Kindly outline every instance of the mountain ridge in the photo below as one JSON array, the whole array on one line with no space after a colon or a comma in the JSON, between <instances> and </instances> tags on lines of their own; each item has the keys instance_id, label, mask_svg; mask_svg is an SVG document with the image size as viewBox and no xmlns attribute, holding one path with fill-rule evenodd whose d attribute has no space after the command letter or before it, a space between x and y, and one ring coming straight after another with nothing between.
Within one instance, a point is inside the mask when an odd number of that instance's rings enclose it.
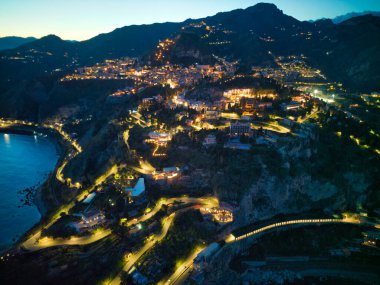
<instances>
[{"instance_id":1,"label":"mountain ridge","mask_svg":"<svg viewBox=\"0 0 380 285\"><path fill-rule=\"evenodd\" d=\"M338 16L332 19L331 20L336 24L338 24L350 19L356 17L367 15L371 15L375 16L380 17L380 11L365 11L361 12L353 12Z\"/></svg>"},{"instance_id":2,"label":"mountain ridge","mask_svg":"<svg viewBox=\"0 0 380 285\"><path fill-rule=\"evenodd\" d=\"M11 36L7 36L5 37L0 37L0 51L9 49L13 49L18 47L26 43L31 42L37 40L37 38L33 37L23 37Z\"/></svg>"},{"instance_id":3,"label":"mountain ridge","mask_svg":"<svg viewBox=\"0 0 380 285\"><path fill-rule=\"evenodd\" d=\"M355 17L336 25L330 20L320 20L313 23L298 20L285 14L273 4L261 3L245 9L238 9L199 19L188 19L183 22L175 23L171 22L128 26L118 28L111 32L102 34L85 41L77 42L65 41L54 35L50 35L10 50L0 51L0 100L7 109L6 104L13 88L19 90L21 81L40 81L49 77L54 78L56 70L62 73L70 72L81 66L88 66L104 60L128 56L146 58L153 54L159 41L169 38L174 39L183 32L196 34L200 41L191 46L192 52L186 50L186 45L182 45L170 55L178 60L178 53L185 55L197 53L196 57L187 57L186 64L198 61L209 61L211 53L227 59L239 61L245 71L254 65L269 66L276 65L269 51L276 55L305 54L313 66L319 69L333 81L342 82L350 89L368 92L380 90L380 41L376 39L380 33L380 17L368 16Z\"/></svg>"}]
</instances>

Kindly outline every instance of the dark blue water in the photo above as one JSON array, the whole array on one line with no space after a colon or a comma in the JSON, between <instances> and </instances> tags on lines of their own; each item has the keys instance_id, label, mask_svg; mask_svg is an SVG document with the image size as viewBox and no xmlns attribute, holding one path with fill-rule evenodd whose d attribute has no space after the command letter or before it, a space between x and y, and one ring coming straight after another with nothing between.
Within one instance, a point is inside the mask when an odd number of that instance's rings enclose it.
<instances>
[{"instance_id":1,"label":"dark blue water","mask_svg":"<svg viewBox=\"0 0 380 285\"><path fill-rule=\"evenodd\" d=\"M10 245L19 237L40 220L40 215L34 204L30 206L24 206L20 199L24 199L25 195L18 193L21 190L44 182L49 174L54 168L58 159L58 155L54 144L47 138L40 136L27 135L7 134L0 133L0 233L0 250Z\"/></svg>"}]
</instances>

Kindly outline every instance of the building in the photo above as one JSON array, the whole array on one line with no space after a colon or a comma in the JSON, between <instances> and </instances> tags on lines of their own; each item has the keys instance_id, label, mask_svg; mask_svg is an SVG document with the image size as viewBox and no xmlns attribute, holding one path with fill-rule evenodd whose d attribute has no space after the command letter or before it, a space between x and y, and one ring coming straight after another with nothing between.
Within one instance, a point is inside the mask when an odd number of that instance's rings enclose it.
<instances>
[{"instance_id":1,"label":"building","mask_svg":"<svg viewBox=\"0 0 380 285\"><path fill-rule=\"evenodd\" d=\"M99 209L93 208L88 211L83 212L80 216L81 217L81 221L76 224L76 227L79 229L95 228L103 224L106 220L105 216Z\"/></svg>"},{"instance_id":2,"label":"building","mask_svg":"<svg viewBox=\"0 0 380 285\"><path fill-rule=\"evenodd\" d=\"M148 135L149 135L150 140L153 140L158 143L164 143L170 141L171 141L172 137L171 134L167 133L150 132Z\"/></svg>"},{"instance_id":3,"label":"building","mask_svg":"<svg viewBox=\"0 0 380 285\"><path fill-rule=\"evenodd\" d=\"M248 122L240 122L238 121L234 123L231 123L230 130L230 135L233 137L244 135L248 136L252 136L252 132L250 123Z\"/></svg>"},{"instance_id":4,"label":"building","mask_svg":"<svg viewBox=\"0 0 380 285\"><path fill-rule=\"evenodd\" d=\"M231 89L227 91L224 92L223 96L228 98L235 97L245 97L249 98L252 97L253 93L253 89L246 88L248 89Z\"/></svg>"},{"instance_id":5,"label":"building","mask_svg":"<svg viewBox=\"0 0 380 285\"><path fill-rule=\"evenodd\" d=\"M299 110L301 106L302 105L298 102L293 101L288 104L285 103L281 104L281 107L283 111L295 110Z\"/></svg>"},{"instance_id":6,"label":"building","mask_svg":"<svg viewBox=\"0 0 380 285\"><path fill-rule=\"evenodd\" d=\"M293 96L292 99L293 102L297 102L301 103L305 102L305 97L303 96Z\"/></svg>"},{"instance_id":7,"label":"building","mask_svg":"<svg viewBox=\"0 0 380 285\"><path fill-rule=\"evenodd\" d=\"M145 192L145 185L144 178L139 178L135 186L136 187L130 188L125 188L125 191L130 197L135 198L142 196Z\"/></svg>"},{"instance_id":8,"label":"building","mask_svg":"<svg viewBox=\"0 0 380 285\"><path fill-rule=\"evenodd\" d=\"M177 167L174 166L170 167L165 167L163 168L163 172L167 174L174 173L176 173L180 171L181 170Z\"/></svg>"},{"instance_id":9,"label":"building","mask_svg":"<svg viewBox=\"0 0 380 285\"><path fill-rule=\"evenodd\" d=\"M205 119L211 120L215 120L219 118L220 116L220 115L218 111L210 110L206 110L205 115Z\"/></svg>"},{"instance_id":10,"label":"building","mask_svg":"<svg viewBox=\"0 0 380 285\"><path fill-rule=\"evenodd\" d=\"M252 98L248 98L244 103L243 109L245 110L243 111L252 111L255 107L255 100Z\"/></svg>"},{"instance_id":11,"label":"building","mask_svg":"<svg viewBox=\"0 0 380 285\"><path fill-rule=\"evenodd\" d=\"M269 109L273 107L273 103L271 102L260 102L256 104L256 108L259 109Z\"/></svg>"},{"instance_id":12,"label":"building","mask_svg":"<svg viewBox=\"0 0 380 285\"><path fill-rule=\"evenodd\" d=\"M219 244L214 242L215 243L212 243L197 255L197 256L194 260L194 268L197 270L205 268L208 264L211 259L211 258L216 251L220 248L220 245Z\"/></svg>"},{"instance_id":13,"label":"building","mask_svg":"<svg viewBox=\"0 0 380 285\"><path fill-rule=\"evenodd\" d=\"M92 201L95 197L97 193L95 192L93 192L89 194L83 201L84 204L88 204L92 202Z\"/></svg>"},{"instance_id":14,"label":"building","mask_svg":"<svg viewBox=\"0 0 380 285\"><path fill-rule=\"evenodd\" d=\"M216 140L216 136L212 134L208 134L210 135L207 135L202 144L204 145L202 146L208 147L216 145L217 141Z\"/></svg>"},{"instance_id":15,"label":"building","mask_svg":"<svg viewBox=\"0 0 380 285\"><path fill-rule=\"evenodd\" d=\"M179 168L174 166L172 167L166 167L161 171L155 171L152 173L152 177L155 181L165 183L163 182L168 182L173 179L179 177L181 172Z\"/></svg>"},{"instance_id":16,"label":"building","mask_svg":"<svg viewBox=\"0 0 380 285\"><path fill-rule=\"evenodd\" d=\"M148 108L152 106L154 103L155 102L153 98L144 98L142 101L141 107L142 106L144 108Z\"/></svg>"}]
</instances>

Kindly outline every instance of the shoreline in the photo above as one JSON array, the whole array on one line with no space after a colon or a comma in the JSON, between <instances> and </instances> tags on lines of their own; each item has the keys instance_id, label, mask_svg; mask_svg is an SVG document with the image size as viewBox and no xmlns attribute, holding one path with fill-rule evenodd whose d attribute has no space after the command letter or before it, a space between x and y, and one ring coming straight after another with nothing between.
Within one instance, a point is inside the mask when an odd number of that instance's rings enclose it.
<instances>
[{"instance_id":1,"label":"shoreline","mask_svg":"<svg viewBox=\"0 0 380 285\"><path fill-rule=\"evenodd\" d=\"M20 242L34 227L42 222L48 212L49 205L47 205L43 197L43 189L45 186L54 176L60 163L64 157L66 152L65 144L61 137L54 131L50 129L46 128L31 126L12 126L8 127L4 127L0 128L0 134L11 134L33 136L35 132L46 135L46 139L54 145L58 158L57 162L55 166L51 171L46 179L47 180L40 181L40 185L36 190L33 196L32 202L41 216L38 222L19 237L17 241L14 242L5 248L1 249L0 248L0 252L4 252L12 248Z\"/></svg>"}]
</instances>

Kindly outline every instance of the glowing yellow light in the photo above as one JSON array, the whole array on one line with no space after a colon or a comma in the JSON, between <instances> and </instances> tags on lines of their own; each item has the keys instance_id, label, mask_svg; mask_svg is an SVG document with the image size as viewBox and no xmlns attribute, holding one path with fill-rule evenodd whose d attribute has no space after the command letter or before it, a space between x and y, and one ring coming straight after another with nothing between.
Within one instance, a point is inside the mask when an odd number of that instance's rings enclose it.
<instances>
[{"instance_id":1,"label":"glowing yellow light","mask_svg":"<svg viewBox=\"0 0 380 285\"><path fill-rule=\"evenodd\" d=\"M4 140L6 144L10 144L10 138L9 134L4 134Z\"/></svg>"}]
</instances>

